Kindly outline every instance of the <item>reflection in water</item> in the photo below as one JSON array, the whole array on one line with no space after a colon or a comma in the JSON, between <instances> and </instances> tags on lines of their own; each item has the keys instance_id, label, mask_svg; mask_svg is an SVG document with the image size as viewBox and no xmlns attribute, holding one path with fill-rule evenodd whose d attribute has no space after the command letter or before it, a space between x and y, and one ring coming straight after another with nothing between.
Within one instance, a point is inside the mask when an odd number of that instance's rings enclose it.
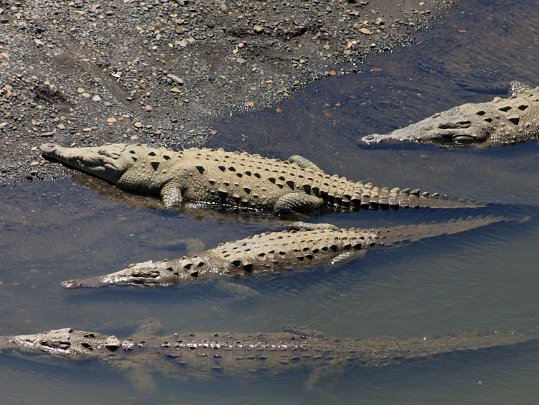
<instances>
[{"instance_id":1,"label":"reflection in water","mask_svg":"<svg viewBox=\"0 0 539 405\"><path fill-rule=\"evenodd\" d=\"M537 85L536 73L539 10L535 0L512 2L479 0L469 7L464 3L451 17L427 33L418 33L418 46L369 59L358 76L331 78L312 84L293 99L280 105L282 112L265 111L221 122L214 145L284 158L299 152L327 171L380 183L418 185L463 197L509 204L490 208L489 214L505 215L515 211L532 217L528 223L451 236L384 251L333 269L322 268L305 274L247 279L244 284L260 293L256 297L244 299L216 289L210 284L153 290L68 291L57 286L60 280L111 271L132 262L185 255L187 249L180 239L195 238L210 246L274 228L278 222L269 218L165 212L148 200L105 187L97 191L66 181L1 190L0 197L0 314L2 334L18 334L67 326L127 336L144 319L159 319L165 333L184 330L276 331L291 323L341 337L412 336L495 329L537 331L538 296L539 228L537 219L539 147L535 141L516 146L486 150L442 150L427 146L359 148L356 139L369 133L386 132L461 103L483 101L504 93L510 79ZM431 402L433 398L447 398L447 402L533 402L537 396L536 379L539 369L539 346L490 351L479 356L448 356L436 363L427 361L380 370L375 369L325 376L321 384L306 392L300 375L250 381L222 378L215 381L179 384L158 380L158 392L152 399L157 402L284 403ZM3 403L56 403L76 400L80 403L147 402L147 398L138 398L121 376L94 365L58 367L2 358L0 389ZM333 214L315 220L345 226L370 226L443 220L470 213L409 210L404 212ZM114 192L117 198L101 197L102 192Z\"/></svg>"}]
</instances>

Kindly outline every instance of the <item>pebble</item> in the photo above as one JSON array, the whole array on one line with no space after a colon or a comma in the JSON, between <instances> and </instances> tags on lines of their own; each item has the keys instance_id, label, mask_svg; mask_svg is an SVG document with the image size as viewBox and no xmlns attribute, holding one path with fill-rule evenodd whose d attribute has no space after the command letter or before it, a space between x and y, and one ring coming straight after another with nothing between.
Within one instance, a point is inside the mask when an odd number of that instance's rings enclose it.
<instances>
[{"instance_id":1,"label":"pebble","mask_svg":"<svg viewBox=\"0 0 539 405\"><path fill-rule=\"evenodd\" d=\"M95 95L92 97L92 101L97 102L101 101L102 99L99 95Z\"/></svg>"},{"instance_id":2,"label":"pebble","mask_svg":"<svg viewBox=\"0 0 539 405\"><path fill-rule=\"evenodd\" d=\"M167 76L169 78L175 82L181 85L183 85L184 84L184 80L181 78L173 74L168 73Z\"/></svg>"}]
</instances>

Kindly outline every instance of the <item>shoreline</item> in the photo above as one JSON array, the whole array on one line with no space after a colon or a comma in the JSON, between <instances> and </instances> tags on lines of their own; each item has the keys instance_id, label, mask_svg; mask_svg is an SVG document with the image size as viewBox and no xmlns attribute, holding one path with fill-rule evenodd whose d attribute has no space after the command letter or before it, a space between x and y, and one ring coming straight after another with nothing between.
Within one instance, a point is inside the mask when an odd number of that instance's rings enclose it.
<instances>
[{"instance_id":1,"label":"shoreline","mask_svg":"<svg viewBox=\"0 0 539 405\"><path fill-rule=\"evenodd\" d=\"M418 1L402 0L397 3L389 0L347 1L319 0L307 6L301 1L251 3L243 0L215 2L207 0L124 0L89 2L78 0L60 4L7 1L0 6L0 26L6 34L0 42L0 187L35 180L65 177L67 171L59 165L50 164L41 157L38 148L41 143L52 142L75 146L99 145L107 142L144 143L174 148L204 145L207 139L218 135L211 125L219 118L246 113L274 106L311 82L329 76L353 73L367 56L412 44L417 29L426 29L431 21L441 18L456 2L436 0Z\"/></svg>"}]
</instances>

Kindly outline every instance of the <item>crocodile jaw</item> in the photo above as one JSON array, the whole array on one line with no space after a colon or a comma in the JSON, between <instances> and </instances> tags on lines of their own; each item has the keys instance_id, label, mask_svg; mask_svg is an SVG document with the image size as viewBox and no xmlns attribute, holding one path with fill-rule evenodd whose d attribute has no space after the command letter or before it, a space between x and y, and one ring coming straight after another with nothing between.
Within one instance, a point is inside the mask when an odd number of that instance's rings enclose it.
<instances>
[{"instance_id":1,"label":"crocodile jaw","mask_svg":"<svg viewBox=\"0 0 539 405\"><path fill-rule=\"evenodd\" d=\"M78 331L70 328L62 328L28 335L4 336L0 337L0 350L5 352L14 351L38 354L46 353L57 357L80 358L88 358L95 357L94 351L103 348L113 351L120 347L121 343L113 336L108 336L93 332Z\"/></svg>"},{"instance_id":2,"label":"crocodile jaw","mask_svg":"<svg viewBox=\"0 0 539 405\"><path fill-rule=\"evenodd\" d=\"M120 144L113 144L96 147L89 147L71 148L63 147L53 143L45 143L40 148L44 157L60 162L75 169L82 171L103 179L112 183L116 183L121 176L127 171L130 166L130 162L121 154L126 145Z\"/></svg>"},{"instance_id":3,"label":"crocodile jaw","mask_svg":"<svg viewBox=\"0 0 539 405\"><path fill-rule=\"evenodd\" d=\"M488 128L489 124L479 119L470 119L469 114L462 114L457 108L441 113L436 114L421 121L396 130L386 135L374 134L363 137L362 141L368 144L372 144L386 142L398 142L402 141L423 142L435 143L441 145L451 145L455 146L473 143L481 143L487 141L489 132Z\"/></svg>"}]
</instances>

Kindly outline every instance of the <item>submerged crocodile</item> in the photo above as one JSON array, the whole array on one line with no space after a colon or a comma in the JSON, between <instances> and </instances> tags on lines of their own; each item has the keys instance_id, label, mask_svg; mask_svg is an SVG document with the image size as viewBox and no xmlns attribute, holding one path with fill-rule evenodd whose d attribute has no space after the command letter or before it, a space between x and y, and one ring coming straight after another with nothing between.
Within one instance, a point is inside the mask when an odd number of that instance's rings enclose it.
<instances>
[{"instance_id":1,"label":"submerged crocodile","mask_svg":"<svg viewBox=\"0 0 539 405\"><path fill-rule=\"evenodd\" d=\"M4 353L14 352L30 354L48 355L76 360L94 360L120 370L132 378L138 390L148 391L154 388L152 377L156 373L168 378L184 379L188 377L203 378L222 375L238 377L266 377L292 370L313 370L309 383L313 383L325 372L334 372L361 366L376 367L393 365L416 359L430 358L451 352L468 351L519 344L533 340L513 332L466 333L448 336L395 339L390 338L357 340L328 338L319 333L290 332L274 333L188 333L159 337L138 335L123 339L106 334L64 328L30 335L0 336L0 350Z\"/></svg>"},{"instance_id":2,"label":"submerged crocodile","mask_svg":"<svg viewBox=\"0 0 539 405\"><path fill-rule=\"evenodd\" d=\"M211 278L228 277L237 277L311 265L323 262L340 262L362 254L368 248L375 245L390 245L407 241L417 241L425 238L457 233L503 221L504 217L477 217L438 223L408 225L365 230L354 228L344 229L328 224L311 224L300 222L292 225L290 230L264 233L236 241L225 243L194 256L170 260L148 261L131 265L124 269L114 273L83 279L63 281L61 285L66 288L113 286L124 285L147 286L163 286Z\"/></svg>"},{"instance_id":3,"label":"submerged crocodile","mask_svg":"<svg viewBox=\"0 0 539 405\"><path fill-rule=\"evenodd\" d=\"M311 214L324 207L333 207L339 210L358 210L363 208L414 207L422 206L443 208L476 207L473 203L440 198L439 193L431 194L416 190L394 188L376 187L371 184L352 181L336 175L328 175L307 159L297 155L285 161L240 152L226 152L221 149L187 149L177 152L161 148L154 148L142 145L110 144L98 147L69 148L50 143L40 146L44 157L59 161L71 167L99 177L124 189L136 192L160 195L166 208L178 208L185 202L265 211L279 214L294 213Z\"/></svg>"},{"instance_id":4,"label":"submerged crocodile","mask_svg":"<svg viewBox=\"0 0 539 405\"><path fill-rule=\"evenodd\" d=\"M478 103L467 103L433 115L419 122L384 135L373 134L363 137L362 141L369 144L385 142L414 142L435 143L448 146L455 145L464 145L474 143L486 146L516 143L539 137L539 87L533 88L518 82L512 82L509 98L496 98L490 102Z\"/></svg>"}]
</instances>

